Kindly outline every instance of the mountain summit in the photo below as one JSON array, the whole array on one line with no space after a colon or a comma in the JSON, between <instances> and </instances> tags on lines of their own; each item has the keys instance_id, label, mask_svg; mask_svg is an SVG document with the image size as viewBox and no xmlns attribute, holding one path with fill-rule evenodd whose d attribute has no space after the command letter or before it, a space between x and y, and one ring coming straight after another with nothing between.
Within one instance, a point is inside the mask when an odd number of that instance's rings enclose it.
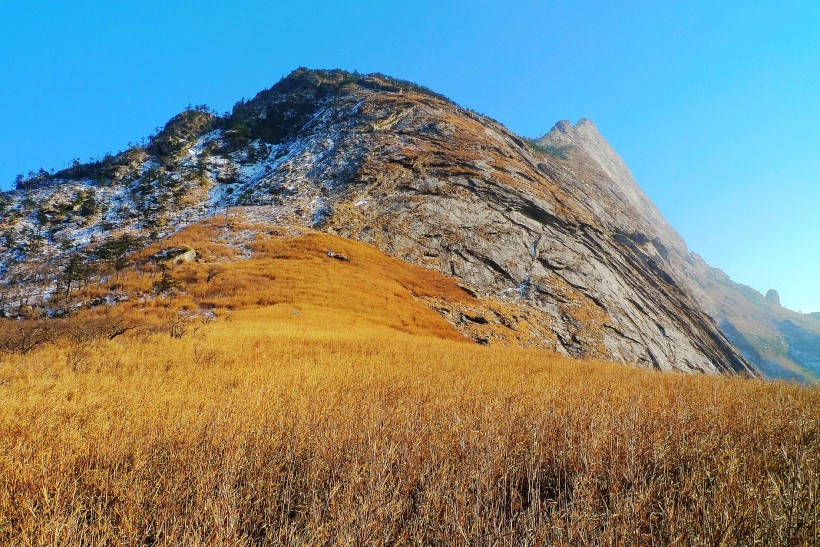
<instances>
[{"instance_id":1,"label":"mountain summit","mask_svg":"<svg viewBox=\"0 0 820 547\"><path fill-rule=\"evenodd\" d=\"M71 255L89 256L116 237L131 233L135 241L155 241L208 216L237 212L275 225L316 229L373 244L387 254L455 278L479 303L467 304L417 296L476 342L546 347L570 356L608 359L662 369L717 373L758 374L714 321L725 319L726 290L714 282L715 273L694 255L638 186L626 166L590 121L560 122L542 138L528 141L493 120L464 109L422 86L381 75L300 69L222 117L204 108L191 109L175 117L145 144L89 164L78 164L56 174L38 173L2 196L4 245L0 269L8 294L2 304L6 314L55 313L51 298ZM727 334L745 336L740 325Z\"/></svg>"}]
</instances>

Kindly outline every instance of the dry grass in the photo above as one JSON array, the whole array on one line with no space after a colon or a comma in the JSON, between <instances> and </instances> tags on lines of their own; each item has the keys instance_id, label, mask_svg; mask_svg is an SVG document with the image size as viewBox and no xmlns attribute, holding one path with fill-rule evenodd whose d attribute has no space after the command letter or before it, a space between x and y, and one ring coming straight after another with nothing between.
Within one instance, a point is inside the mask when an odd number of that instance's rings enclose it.
<instances>
[{"instance_id":1,"label":"dry grass","mask_svg":"<svg viewBox=\"0 0 820 547\"><path fill-rule=\"evenodd\" d=\"M308 230L291 232L284 228L234 220L227 227L223 217L195 224L139 253L134 259L137 265L112 276L107 283L85 285L73 298L82 302L101 301L110 294L126 295L130 298L110 310L104 307L83 311L71 320L74 326L87 322L112 322L111 315L128 324L138 321L151 328L159 327L173 315L200 315L206 311L223 317L235 311L281 304L291 305L294 313L304 306L321 308L328 317L339 324L361 321L384 326L403 332L455 340L473 339L495 344L549 348L556 347L555 336L545 318L525 305L485 297L476 299L473 292L458 285L454 279L388 256L372 246L353 240ZM153 288L161 276L160 267L148 258L160 251L171 247L196 249L197 262L170 263L169 271L177 287L172 296L157 296ZM347 258L343 261L328 256L328 251ZM5 328L0 321L0 339Z\"/></svg>"},{"instance_id":2,"label":"dry grass","mask_svg":"<svg viewBox=\"0 0 820 547\"><path fill-rule=\"evenodd\" d=\"M477 300L458 286L454 280L434 272L388 257L370 245L307 230L292 235L283 228L233 222L227 227L222 219L213 219L187 227L175 235L140 252L131 259L136 264L101 283L88 283L72 294L72 302L103 302L106 296L115 295L126 299L115 306L98 305L90 309L83 309L68 320L44 320L24 322L0 322L0 338L31 326L52 325L50 339L104 319L141 327L143 332L159 331L171 318L186 317L192 323L206 315L227 318L237 311L276 306L295 315L306 309L320 309L327 322L342 325L362 323L387 327L397 331L467 342L465 337L424 301L432 298L452 303L478 304ZM196 261L166 261L160 264L149 258L168 248L194 248L197 254ZM166 264L174 289L159 295L156 289L162 276L162 266ZM328 256L329 252L344 260Z\"/></svg>"},{"instance_id":3,"label":"dry grass","mask_svg":"<svg viewBox=\"0 0 820 547\"><path fill-rule=\"evenodd\" d=\"M174 275L182 279L189 268L188 291L173 298L121 304L123 312L149 318L209 301L219 318L214 322L189 322L187 333L176 339L163 330L131 330L117 337L63 338L25 353L0 353L0 544L296 544L532 544L555 543L818 544L820 499L820 390L777 383L656 373L628 367L568 360L542 351L477 346L463 341L457 331L407 292L410 284L425 297L469 298L441 277L431 277L336 238L309 245L273 237L253 239L254 260L222 263L224 271L206 283L209 254L228 250L200 239L203 263L178 266ZM150 275L124 274L122 290L150 289ZM315 253L329 242L352 260L344 263ZM198 293L223 280L216 294ZM270 301L252 300L254 289Z\"/></svg>"}]
</instances>

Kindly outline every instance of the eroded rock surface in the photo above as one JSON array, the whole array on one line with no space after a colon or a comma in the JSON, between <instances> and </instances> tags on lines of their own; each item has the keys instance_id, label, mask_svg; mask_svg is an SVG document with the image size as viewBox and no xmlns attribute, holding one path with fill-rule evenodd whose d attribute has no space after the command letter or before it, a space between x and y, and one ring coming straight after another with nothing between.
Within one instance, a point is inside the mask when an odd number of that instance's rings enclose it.
<instances>
[{"instance_id":1,"label":"eroded rock surface","mask_svg":"<svg viewBox=\"0 0 820 547\"><path fill-rule=\"evenodd\" d=\"M549 318L543 334L558 351L576 356L609 358L669 370L752 372L750 368L703 310L669 261L668 245L684 245L631 178L628 170L588 119L573 126L563 121L537 143L526 142L495 122L461 109L438 97L400 88L391 90L389 82L376 77L362 85L342 86L336 74L295 74L284 90L298 89L300 101L290 92L265 92L251 102L256 112L276 112L281 103L300 115L299 142L311 152L269 180L315 190L298 198L316 226L375 244L395 256L437 269L466 282L481 294L535 309Z\"/></svg>"}]
</instances>

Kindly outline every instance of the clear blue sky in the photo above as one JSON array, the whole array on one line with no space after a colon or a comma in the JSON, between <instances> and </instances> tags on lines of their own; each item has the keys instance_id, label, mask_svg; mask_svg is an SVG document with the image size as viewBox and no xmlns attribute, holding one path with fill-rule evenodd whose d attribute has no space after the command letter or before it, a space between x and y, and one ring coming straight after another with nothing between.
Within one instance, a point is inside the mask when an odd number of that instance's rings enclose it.
<instances>
[{"instance_id":1,"label":"clear blue sky","mask_svg":"<svg viewBox=\"0 0 820 547\"><path fill-rule=\"evenodd\" d=\"M820 311L820 1L797 2L619 2L519 1L508 7L494 1L266 2L164 1L117 2L6 0L0 6L0 187L9 188L16 172L64 167L73 157L99 156L145 136L191 102L226 111L240 98L252 96L298 66L380 72L422 83L531 137L545 133L558 119L591 118L629 164L637 180L693 250L737 280L759 290L778 289L785 305L803 311Z\"/></svg>"}]
</instances>

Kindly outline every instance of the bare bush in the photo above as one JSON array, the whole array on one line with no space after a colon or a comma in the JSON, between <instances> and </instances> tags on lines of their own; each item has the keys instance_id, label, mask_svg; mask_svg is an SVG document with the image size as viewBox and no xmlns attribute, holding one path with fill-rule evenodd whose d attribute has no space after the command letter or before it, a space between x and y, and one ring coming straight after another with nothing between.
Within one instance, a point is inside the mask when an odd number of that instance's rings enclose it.
<instances>
[{"instance_id":1,"label":"bare bush","mask_svg":"<svg viewBox=\"0 0 820 547\"><path fill-rule=\"evenodd\" d=\"M163 319L162 326L163 331L168 333L171 338L176 339L182 339L188 332L187 319L175 313L170 313Z\"/></svg>"},{"instance_id":2,"label":"bare bush","mask_svg":"<svg viewBox=\"0 0 820 547\"><path fill-rule=\"evenodd\" d=\"M214 279L225 271L224 267L218 264L209 264L206 270L206 283L210 283Z\"/></svg>"},{"instance_id":3,"label":"bare bush","mask_svg":"<svg viewBox=\"0 0 820 547\"><path fill-rule=\"evenodd\" d=\"M137 321L122 314L109 313L101 316L93 317L82 317L76 318L66 325L66 330L70 337L77 342L82 343L102 339L113 339L137 327L138 325Z\"/></svg>"},{"instance_id":4,"label":"bare bush","mask_svg":"<svg viewBox=\"0 0 820 547\"><path fill-rule=\"evenodd\" d=\"M0 326L0 350L7 353L27 353L42 345L55 341L59 335L59 325L55 321L47 319L40 319L36 320L4 320Z\"/></svg>"}]
</instances>

